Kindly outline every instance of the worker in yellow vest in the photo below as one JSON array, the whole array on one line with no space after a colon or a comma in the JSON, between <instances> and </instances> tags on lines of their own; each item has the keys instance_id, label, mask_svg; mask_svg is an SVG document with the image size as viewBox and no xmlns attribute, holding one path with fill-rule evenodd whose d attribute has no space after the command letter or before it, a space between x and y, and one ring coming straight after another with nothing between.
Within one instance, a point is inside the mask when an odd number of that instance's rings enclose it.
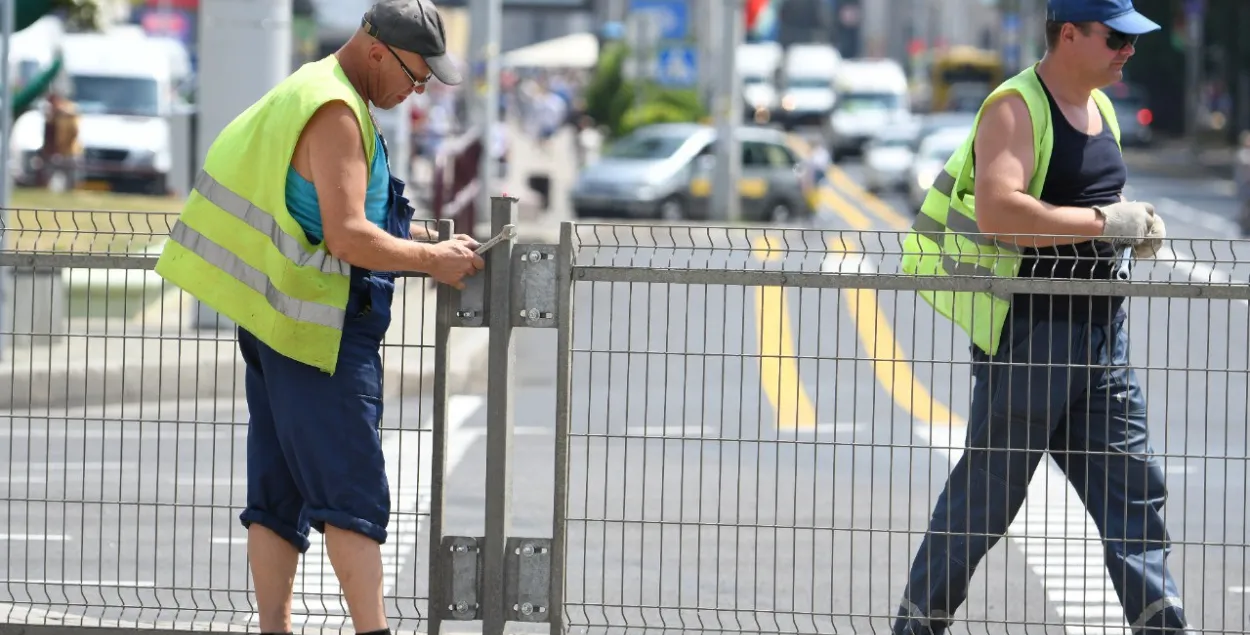
<instances>
[{"instance_id":1,"label":"worker in yellow vest","mask_svg":"<svg viewBox=\"0 0 1250 635\"><path fill-rule=\"evenodd\" d=\"M933 635L945 632L965 599L975 570L1021 509L1035 471L1048 450L1079 493L1103 539L1105 565L1133 633L1179 633L1187 628L1179 591L1166 563L1170 540L1161 510L1167 493L1161 462L1151 453L1144 394L1129 361L1125 297L1009 293L992 290L981 292L926 291L920 295L972 336L973 389L965 446L934 508L926 534L913 563L893 631L897 635ZM903 271L910 274L1112 280L1127 276L1128 251L1138 258L1150 258L1162 247L1165 225L1150 203L1125 200L1126 171L1115 112L1101 88L1119 81L1139 36L1160 27L1136 11L1130 0L1048 0L1045 58L995 89L980 108L973 131L936 180L904 245ZM1083 523L1084 515L1060 523Z\"/></svg>"},{"instance_id":2,"label":"worker in yellow vest","mask_svg":"<svg viewBox=\"0 0 1250 635\"><path fill-rule=\"evenodd\" d=\"M404 183L390 175L385 141L368 107L392 109L435 77L449 85L462 81L456 64L447 57L443 21L430 0L380 0L365 13L361 27L335 54L303 66L227 125L208 150L204 166L157 263L157 273L238 324L239 349L246 366L246 391L250 416L247 452L247 503L239 519L248 530L248 549L262 633L290 633L292 589L300 553L307 551L310 526L323 533L357 633L389 633L382 600L383 584L380 545L386 540L391 501L378 430L383 411L380 345L390 323L395 271L423 272L440 282L463 288L463 279L485 267L470 237L430 243L409 228L414 211L404 196Z\"/></svg>"}]
</instances>

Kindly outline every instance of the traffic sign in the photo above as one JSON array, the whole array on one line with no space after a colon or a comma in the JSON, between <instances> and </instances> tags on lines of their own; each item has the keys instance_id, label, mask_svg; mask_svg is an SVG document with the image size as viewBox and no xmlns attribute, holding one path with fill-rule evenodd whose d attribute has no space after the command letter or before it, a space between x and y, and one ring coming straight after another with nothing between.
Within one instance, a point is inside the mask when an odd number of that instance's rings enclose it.
<instances>
[{"instance_id":1,"label":"traffic sign","mask_svg":"<svg viewBox=\"0 0 1250 635\"><path fill-rule=\"evenodd\" d=\"M656 70L654 77L657 83L670 86L688 86L693 85L698 81L697 58L695 48L688 46L678 46L661 49L656 57Z\"/></svg>"},{"instance_id":2,"label":"traffic sign","mask_svg":"<svg viewBox=\"0 0 1250 635\"><path fill-rule=\"evenodd\" d=\"M687 0L631 0L630 7L630 13L650 12L654 14L660 29L660 38L667 40L684 40L687 36L689 28Z\"/></svg>"}]
</instances>

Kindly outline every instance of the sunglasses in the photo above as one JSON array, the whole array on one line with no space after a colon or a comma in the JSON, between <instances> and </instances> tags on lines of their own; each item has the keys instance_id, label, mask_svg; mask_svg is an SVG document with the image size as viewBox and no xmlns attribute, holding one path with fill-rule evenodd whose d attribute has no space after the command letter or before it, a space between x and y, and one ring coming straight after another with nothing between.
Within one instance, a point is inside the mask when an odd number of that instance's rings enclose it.
<instances>
[{"instance_id":1,"label":"sunglasses","mask_svg":"<svg viewBox=\"0 0 1250 635\"><path fill-rule=\"evenodd\" d=\"M412 83L415 88L420 88L426 85L433 75L432 70L422 79L418 80L415 74L403 61L398 55L395 50L386 44L386 49L392 53L404 73Z\"/></svg>"},{"instance_id":2,"label":"sunglasses","mask_svg":"<svg viewBox=\"0 0 1250 635\"><path fill-rule=\"evenodd\" d=\"M1115 30L1109 29L1105 39L1106 44L1109 49L1113 51L1119 51L1130 45L1136 45L1139 35L1134 35L1126 34Z\"/></svg>"}]
</instances>

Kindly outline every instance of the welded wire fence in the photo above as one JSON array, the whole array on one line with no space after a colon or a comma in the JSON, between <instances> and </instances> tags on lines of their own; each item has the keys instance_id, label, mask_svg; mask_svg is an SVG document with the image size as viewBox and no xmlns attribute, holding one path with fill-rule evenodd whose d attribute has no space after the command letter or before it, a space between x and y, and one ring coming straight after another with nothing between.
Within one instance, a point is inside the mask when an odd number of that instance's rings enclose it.
<instances>
[{"instance_id":1,"label":"welded wire fence","mask_svg":"<svg viewBox=\"0 0 1250 635\"><path fill-rule=\"evenodd\" d=\"M919 616L955 615L951 632L1128 633L1130 625L1163 625L1179 600L1195 633L1247 631L1246 427L1250 242L1172 239L1152 258L1133 261L1128 281L1095 281L919 277L900 274L904 233L623 225L580 225L576 229L567 377L570 381L567 430L556 443L568 451L557 526L564 522L564 609L568 627L591 631L890 633L903 606ZM1070 294L1070 302L1034 331L1012 330L998 358L976 358L989 403L970 413L974 356L967 335L920 298L918 291L993 290L1013 298L1012 315L1043 314L1038 293ZM1163 503L1162 484L1168 489L1159 517L1172 538L1167 564L1181 598L1126 570L1118 553L1158 558L1159 531L1143 508ZM1069 327L1082 308L1096 319L1113 314L1092 298L1127 295L1128 357L1108 356L1120 326ZM964 502L938 499L957 460L966 453L977 468L950 477L966 491ZM963 539L921 543L935 509ZM1059 254L1090 267L1093 257L1065 250L1028 261L1034 271L1063 266ZM1143 391L1144 414L1125 387L1131 366ZM978 563L973 551L1004 529L1007 536ZM1129 419L1149 432L1152 455L1132 433ZM969 594L963 603L940 600L963 585ZM1117 587L1129 598L1131 616L1121 607ZM1133 494L1134 505L1103 493Z\"/></svg>"},{"instance_id":2,"label":"welded wire fence","mask_svg":"<svg viewBox=\"0 0 1250 635\"><path fill-rule=\"evenodd\" d=\"M1250 242L1173 238L1152 258L1133 261L1129 279L1114 281L918 277L900 274L903 233L801 229L571 224L564 227L552 297L568 303L556 309L556 350L538 329L517 331L525 351L515 367L455 353L467 380L453 383L447 436L457 455L481 454L481 441L500 430L455 426L482 407L481 386L509 372L526 379L517 393L518 443L511 458L516 534L554 536L549 611L558 632L890 632L900 608L938 617L945 608L955 615L951 633L1124 633L1132 622L1162 618L1148 580L1107 569L1097 520L1129 518L1105 530L1115 550L1142 553L1145 506L1108 502L1107 491L1168 492L1159 516L1172 541L1167 563L1191 628L1204 633L1247 632L1246 435ZM198 325L194 303L148 276L155 253L131 252L112 242L77 253L54 249L63 238L2 253L0 264L70 268L53 280L100 280L128 266L122 280L75 306L73 284L58 291L32 276L32 297L68 297L65 318L5 322L5 333L52 339L3 345L0 368L13 386L2 420L5 575L0 582L0 622L256 629L239 512L243 501L247 414L232 332ZM384 354L389 394L383 421L396 537L384 546L387 606L394 630L428 629L431 522L443 523L431 420L436 392L424 368L433 362L436 327L456 324L436 305L424 279L401 280ZM1016 314L1037 302L1017 295L1124 296L1129 332L1112 326L1069 328L1083 302L1073 300L1044 327L1010 330L1002 355L975 363L968 336L919 297L926 291L977 290L1010 298ZM977 457L987 469L956 479L972 491L957 517L971 520L1027 491L1005 535L971 573L953 566L967 551L922 549L921 542L952 468L964 456ZM295 601L296 629L352 629L328 562L316 546L301 563ZM506 495L490 473L483 489L445 490L451 533L478 522L466 509ZM914 568L925 585L967 580L968 598L956 608L905 588L917 554L936 564ZM1136 438L1108 439L1144 420L1153 452L1147 457ZM964 523L962 546L998 532L991 522ZM1141 386L1144 419L1121 384L1130 366ZM1128 359L1099 357L1122 332L1128 337ZM1035 461L1038 469L1015 495L1006 487ZM975 413L968 401L980 389L996 401ZM518 274L512 285L553 283ZM158 244L163 230L153 227L146 244Z\"/></svg>"},{"instance_id":3,"label":"welded wire fence","mask_svg":"<svg viewBox=\"0 0 1250 635\"><path fill-rule=\"evenodd\" d=\"M233 325L162 279L152 270L176 213L10 210L6 216L5 249L1 254L3 335L0 363L0 494L5 506L0 532L0 623L257 630L244 529L237 520L245 500L248 421L244 377ZM433 416L435 289L425 277L398 278L391 322L382 349L387 403L381 427L392 496L390 539L383 549L387 611L399 628L412 629L427 610ZM298 628L351 626L321 535L314 531L294 584L293 614ZM438 229L432 221L413 224L437 238Z\"/></svg>"}]
</instances>

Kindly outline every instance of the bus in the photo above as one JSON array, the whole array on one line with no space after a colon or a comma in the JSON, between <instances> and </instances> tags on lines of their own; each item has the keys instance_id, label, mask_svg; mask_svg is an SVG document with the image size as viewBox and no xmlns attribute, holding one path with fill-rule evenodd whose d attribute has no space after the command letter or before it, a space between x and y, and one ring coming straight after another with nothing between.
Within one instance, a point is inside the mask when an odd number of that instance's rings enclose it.
<instances>
[{"instance_id":1,"label":"bus","mask_svg":"<svg viewBox=\"0 0 1250 635\"><path fill-rule=\"evenodd\" d=\"M990 92L1004 80L1004 64L996 52L970 47L955 47L935 55L930 70L931 94L930 108L932 112L947 112L976 111Z\"/></svg>"}]
</instances>

